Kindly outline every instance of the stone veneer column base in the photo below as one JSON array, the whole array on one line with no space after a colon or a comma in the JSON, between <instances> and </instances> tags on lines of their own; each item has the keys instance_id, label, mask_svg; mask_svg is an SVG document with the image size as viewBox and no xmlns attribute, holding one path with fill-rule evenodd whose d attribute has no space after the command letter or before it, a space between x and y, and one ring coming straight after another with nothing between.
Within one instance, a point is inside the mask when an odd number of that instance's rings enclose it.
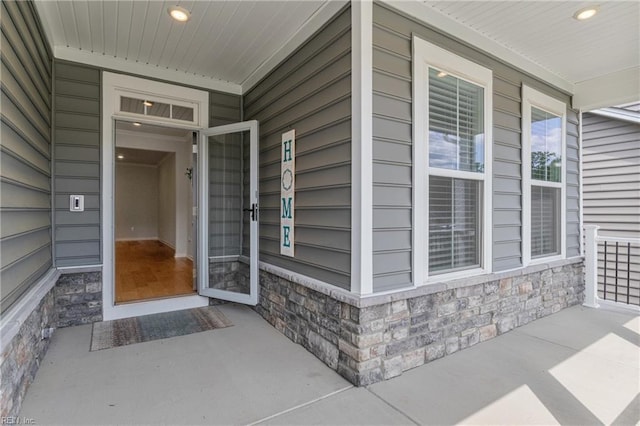
<instances>
[{"instance_id":1,"label":"stone veneer column base","mask_svg":"<svg viewBox=\"0 0 640 426\"><path fill-rule=\"evenodd\" d=\"M495 337L537 319L582 302L584 295L583 261L578 259L531 267L522 270L427 286L391 295L360 299L327 290L313 289L266 271L260 270L260 300L255 310L288 338L304 347L329 366L355 385L362 386L401 375L405 371Z\"/></svg>"},{"instance_id":2,"label":"stone veneer column base","mask_svg":"<svg viewBox=\"0 0 640 426\"><path fill-rule=\"evenodd\" d=\"M89 272L78 272L65 274L61 275L55 287L56 323L57 327L63 327L86 324L102 321L102 273L98 271L93 271Z\"/></svg>"},{"instance_id":3,"label":"stone veneer column base","mask_svg":"<svg viewBox=\"0 0 640 426\"><path fill-rule=\"evenodd\" d=\"M37 371L50 343L50 339L42 339L42 330L54 327L56 322L54 298L54 292L52 288L44 297L23 323L17 333L8 344L3 343L0 358L0 377L2 378L0 386L0 416L4 418L17 416L28 387L33 381Z\"/></svg>"},{"instance_id":4,"label":"stone veneer column base","mask_svg":"<svg viewBox=\"0 0 640 426\"><path fill-rule=\"evenodd\" d=\"M2 353L0 357L0 417L9 418L17 416L28 387L33 381L40 364L49 346L50 339L43 339L42 330L90 323L102 320L102 272L92 272L63 272L55 284L45 295L34 310L30 313L20 327L16 335L11 338L10 342L2 342Z\"/></svg>"}]
</instances>

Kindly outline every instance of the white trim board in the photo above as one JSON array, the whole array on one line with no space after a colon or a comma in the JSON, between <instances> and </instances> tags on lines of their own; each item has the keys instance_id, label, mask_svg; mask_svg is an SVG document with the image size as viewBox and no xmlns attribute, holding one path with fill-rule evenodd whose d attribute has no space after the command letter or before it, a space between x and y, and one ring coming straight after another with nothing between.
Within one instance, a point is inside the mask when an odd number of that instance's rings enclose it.
<instances>
[{"instance_id":1,"label":"white trim board","mask_svg":"<svg viewBox=\"0 0 640 426\"><path fill-rule=\"evenodd\" d=\"M58 59L81 63L96 67L100 67L108 71L110 70L154 78L171 82L178 84L186 84L202 88L234 94L242 94L242 86L229 82L201 76L190 73L162 68L134 62L123 59L68 47L64 46L55 46L54 51L54 57Z\"/></svg>"},{"instance_id":2,"label":"white trim board","mask_svg":"<svg viewBox=\"0 0 640 426\"><path fill-rule=\"evenodd\" d=\"M617 108L613 107L611 108L602 108L597 110L589 111L589 113L595 114L601 116L613 119L627 122L635 124L640 124L640 112L626 110L622 108Z\"/></svg>"},{"instance_id":3,"label":"white trim board","mask_svg":"<svg viewBox=\"0 0 640 426\"><path fill-rule=\"evenodd\" d=\"M373 58L373 49L372 45L373 29L372 17L373 5L368 1L357 1L352 3L351 19L352 25L351 31L352 45L351 59L352 69L351 77L352 99L351 186L351 292L362 295L371 294L373 290L373 150L372 146L373 122L372 108L373 94Z\"/></svg>"}]
</instances>

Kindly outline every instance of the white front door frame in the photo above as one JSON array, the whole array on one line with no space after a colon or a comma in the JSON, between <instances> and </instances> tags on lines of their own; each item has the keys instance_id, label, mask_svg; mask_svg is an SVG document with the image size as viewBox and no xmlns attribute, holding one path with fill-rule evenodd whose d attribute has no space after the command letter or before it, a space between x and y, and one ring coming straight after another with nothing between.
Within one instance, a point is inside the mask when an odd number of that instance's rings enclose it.
<instances>
[{"instance_id":1,"label":"white front door frame","mask_svg":"<svg viewBox=\"0 0 640 426\"><path fill-rule=\"evenodd\" d=\"M125 75L103 72L102 77L102 182L101 186L102 236L102 248L103 268L102 275L103 321L205 306L209 305L209 299L200 295L184 296L116 305L115 302L114 215L115 120L122 120L184 128L199 131L208 127L208 92L144 79ZM194 123L182 124L178 121L157 120L150 116L133 117L129 114L119 114L118 94L119 90L168 99L168 100L187 101L195 103L198 107L197 117Z\"/></svg>"}]
</instances>

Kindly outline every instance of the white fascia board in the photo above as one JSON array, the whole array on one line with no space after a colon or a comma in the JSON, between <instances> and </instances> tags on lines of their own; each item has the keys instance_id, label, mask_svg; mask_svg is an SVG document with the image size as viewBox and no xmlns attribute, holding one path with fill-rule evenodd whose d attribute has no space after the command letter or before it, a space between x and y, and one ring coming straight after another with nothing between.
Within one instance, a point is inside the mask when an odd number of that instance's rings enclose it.
<instances>
[{"instance_id":1,"label":"white fascia board","mask_svg":"<svg viewBox=\"0 0 640 426\"><path fill-rule=\"evenodd\" d=\"M346 0L329 0L306 20L304 24L284 43L282 47L268 58L241 83L243 94L249 90L277 66L325 24L344 6L349 2Z\"/></svg>"},{"instance_id":2,"label":"white fascia board","mask_svg":"<svg viewBox=\"0 0 640 426\"><path fill-rule=\"evenodd\" d=\"M166 69L126 60L119 58L62 46L55 46L54 51L55 58L99 67L109 70L113 70L140 76L155 78L183 85L187 84L191 86L228 93L242 95L242 87L238 84L233 83L174 70Z\"/></svg>"},{"instance_id":3,"label":"white fascia board","mask_svg":"<svg viewBox=\"0 0 640 426\"><path fill-rule=\"evenodd\" d=\"M480 33L454 20L421 2L415 1L381 0L385 4L399 11L415 18L432 27L440 30L489 54L521 70L570 94L574 94L574 84L508 48L486 37Z\"/></svg>"},{"instance_id":4,"label":"white fascia board","mask_svg":"<svg viewBox=\"0 0 640 426\"><path fill-rule=\"evenodd\" d=\"M594 111L590 111L590 113L614 119L631 123L636 124L640 124L640 112L631 111L619 108L602 108Z\"/></svg>"},{"instance_id":5,"label":"white fascia board","mask_svg":"<svg viewBox=\"0 0 640 426\"><path fill-rule=\"evenodd\" d=\"M639 101L640 91L640 66L638 66L580 82L575 85L575 93L572 100L574 109L578 109L586 112L596 109L609 107Z\"/></svg>"}]
</instances>

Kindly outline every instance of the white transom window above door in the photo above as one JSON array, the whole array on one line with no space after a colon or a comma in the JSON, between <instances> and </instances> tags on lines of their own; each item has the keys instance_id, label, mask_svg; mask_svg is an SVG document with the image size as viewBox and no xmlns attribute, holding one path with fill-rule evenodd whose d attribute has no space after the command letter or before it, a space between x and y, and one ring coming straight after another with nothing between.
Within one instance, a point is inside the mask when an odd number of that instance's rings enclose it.
<instances>
[{"instance_id":1,"label":"white transom window above door","mask_svg":"<svg viewBox=\"0 0 640 426\"><path fill-rule=\"evenodd\" d=\"M415 285L491 272L491 187L492 71L414 36L414 91L413 95L414 103L414 177L414 249L413 268Z\"/></svg>"},{"instance_id":2,"label":"white transom window above door","mask_svg":"<svg viewBox=\"0 0 640 426\"><path fill-rule=\"evenodd\" d=\"M104 73L107 80L113 86L109 93L108 106L109 110L105 112L127 121L135 121L190 128L206 128L208 125L207 108L209 94L205 91L120 74Z\"/></svg>"}]
</instances>

